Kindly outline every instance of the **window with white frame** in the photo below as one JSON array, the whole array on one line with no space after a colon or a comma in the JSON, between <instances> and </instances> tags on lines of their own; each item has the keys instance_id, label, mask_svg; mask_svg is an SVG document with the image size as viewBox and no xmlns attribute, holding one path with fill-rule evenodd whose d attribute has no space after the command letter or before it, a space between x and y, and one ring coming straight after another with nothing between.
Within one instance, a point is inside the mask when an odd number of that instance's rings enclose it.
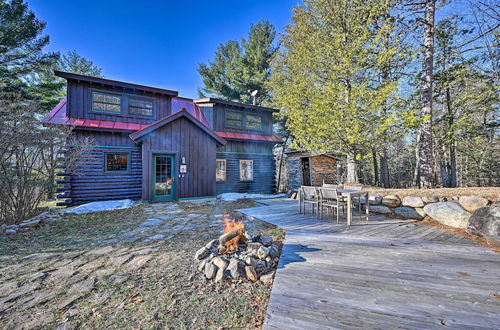
<instances>
[{"instance_id":1,"label":"window with white frame","mask_svg":"<svg viewBox=\"0 0 500 330\"><path fill-rule=\"evenodd\" d=\"M240 181L253 181L253 160L240 160L239 162L240 176Z\"/></svg>"},{"instance_id":2,"label":"window with white frame","mask_svg":"<svg viewBox=\"0 0 500 330\"><path fill-rule=\"evenodd\" d=\"M225 181L226 181L226 160L224 159L217 159L216 170L216 181L220 182Z\"/></svg>"}]
</instances>

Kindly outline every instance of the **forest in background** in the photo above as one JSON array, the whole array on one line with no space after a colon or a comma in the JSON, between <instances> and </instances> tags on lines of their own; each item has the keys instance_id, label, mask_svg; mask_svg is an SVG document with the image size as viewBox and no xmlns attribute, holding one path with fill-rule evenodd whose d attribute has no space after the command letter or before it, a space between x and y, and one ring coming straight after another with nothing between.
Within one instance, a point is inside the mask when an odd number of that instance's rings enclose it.
<instances>
[{"instance_id":1,"label":"forest in background","mask_svg":"<svg viewBox=\"0 0 500 330\"><path fill-rule=\"evenodd\" d=\"M412 1L400 0L306 0L294 9L291 21L282 35L276 36L273 26L264 20L251 27L248 37L240 42L232 40L220 45L212 61L198 67L204 83L199 94L251 103L250 92L258 91L256 102L280 108L277 131L286 142L285 148L333 154L339 157L343 171L339 182L354 182L387 188L493 186L500 185L499 100L498 90L499 74L499 38L500 14L498 2L488 0ZM281 179L281 190L286 189L285 176L277 174ZM278 159L278 174L285 164ZM280 159L282 149L276 153Z\"/></svg>"}]
</instances>

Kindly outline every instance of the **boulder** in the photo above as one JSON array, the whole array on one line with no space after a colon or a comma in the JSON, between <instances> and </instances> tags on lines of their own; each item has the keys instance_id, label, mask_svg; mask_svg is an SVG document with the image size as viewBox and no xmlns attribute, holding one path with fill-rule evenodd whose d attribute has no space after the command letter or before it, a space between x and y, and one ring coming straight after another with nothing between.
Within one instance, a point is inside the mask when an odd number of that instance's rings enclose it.
<instances>
[{"instance_id":1,"label":"boulder","mask_svg":"<svg viewBox=\"0 0 500 330\"><path fill-rule=\"evenodd\" d=\"M222 281L225 277L225 271L221 269L218 269L217 273L215 277L215 282L217 283Z\"/></svg>"},{"instance_id":2,"label":"boulder","mask_svg":"<svg viewBox=\"0 0 500 330\"><path fill-rule=\"evenodd\" d=\"M422 201L426 204L436 203L439 202L439 198L435 196L424 196L423 198L422 196Z\"/></svg>"},{"instance_id":3,"label":"boulder","mask_svg":"<svg viewBox=\"0 0 500 330\"><path fill-rule=\"evenodd\" d=\"M273 283L273 279L275 274L275 271L274 271L261 275L260 280L262 283L269 286L270 285Z\"/></svg>"},{"instance_id":4,"label":"boulder","mask_svg":"<svg viewBox=\"0 0 500 330\"><path fill-rule=\"evenodd\" d=\"M398 207L394 209L394 213L399 216L406 219L410 219L423 220L424 217L418 212L413 208L411 207L401 206L403 207Z\"/></svg>"},{"instance_id":5,"label":"boulder","mask_svg":"<svg viewBox=\"0 0 500 330\"><path fill-rule=\"evenodd\" d=\"M250 266L245 266L245 271L247 278L253 282L256 282L258 279L258 277L254 267Z\"/></svg>"},{"instance_id":6,"label":"boulder","mask_svg":"<svg viewBox=\"0 0 500 330\"><path fill-rule=\"evenodd\" d=\"M259 235L258 238L258 242L259 242L266 247L271 245L272 243L272 238L270 236L264 235Z\"/></svg>"},{"instance_id":7,"label":"boulder","mask_svg":"<svg viewBox=\"0 0 500 330\"><path fill-rule=\"evenodd\" d=\"M387 195L389 196L385 196L382 200L382 204L388 207L397 207L401 205L401 201L399 197L395 195Z\"/></svg>"},{"instance_id":8,"label":"boulder","mask_svg":"<svg viewBox=\"0 0 500 330\"><path fill-rule=\"evenodd\" d=\"M377 194L373 195L369 195L369 204L372 205L377 205L381 204L383 197L381 195Z\"/></svg>"},{"instance_id":9,"label":"boulder","mask_svg":"<svg viewBox=\"0 0 500 330\"><path fill-rule=\"evenodd\" d=\"M200 260L204 258L209 255L209 251L206 247L202 247L202 248L198 250L195 254L195 258L198 260Z\"/></svg>"},{"instance_id":10,"label":"boulder","mask_svg":"<svg viewBox=\"0 0 500 330\"><path fill-rule=\"evenodd\" d=\"M229 275L230 276L234 279L237 279L244 276L244 264L239 259L235 258L232 258L226 270Z\"/></svg>"},{"instance_id":11,"label":"boulder","mask_svg":"<svg viewBox=\"0 0 500 330\"><path fill-rule=\"evenodd\" d=\"M218 269L213 263L207 263L205 267L205 268L204 272L207 279L211 279L215 277L217 273Z\"/></svg>"},{"instance_id":12,"label":"boulder","mask_svg":"<svg viewBox=\"0 0 500 330\"><path fill-rule=\"evenodd\" d=\"M210 250L213 249L217 248L219 244L219 240L217 239L213 239L213 240L208 243L207 243L205 247Z\"/></svg>"},{"instance_id":13,"label":"boulder","mask_svg":"<svg viewBox=\"0 0 500 330\"><path fill-rule=\"evenodd\" d=\"M415 211L419 213L423 218L427 215L424 210L423 208L415 208Z\"/></svg>"},{"instance_id":14,"label":"boulder","mask_svg":"<svg viewBox=\"0 0 500 330\"><path fill-rule=\"evenodd\" d=\"M261 243L257 242L250 242L248 243L247 244L247 250L249 251L254 250L258 250L262 245Z\"/></svg>"},{"instance_id":15,"label":"boulder","mask_svg":"<svg viewBox=\"0 0 500 330\"><path fill-rule=\"evenodd\" d=\"M487 238L488 242L492 245L496 245L500 244L500 206L487 207L485 206L476 210L471 216L467 228L467 232ZM491 244L490 241L494 242L494 241L498 242L495 244Z\"/></svg>"},{"instance_id":16,"label":"boulder","mask_svg":"<svg viewBox=\"0 0 500 330\"><path fill-rule=\"evenodd\" d=\"M261 246L257 251L257 257L260 259L265 259L269 254L269 248L267 248L263 246Z\"/></svg>"},{"instance_id":17,"label":"boulder","mask_svg":"<svg viewBox=\"0 0 500 330\"><path fill-rule=\"evenodd\" d=\"M425 205L421 197L417 196L407 196L403 198L402 203L403 206L406 206L414 208L423 208Z\"/></svg>"},{"instance_id":18,"label":"boulder","mask_svg":"<svg viewBox=\"0 0 500 330\"><path fill-rule=\"evenodd\" d=\"M467 228L468 222L471 214L460 206L457 202L439 202L426 205L424 208L425 213L433 219L440 223L451 227L460 228Z\"/></svg>"},{"instance_id":19,"label":"boulder","mask_svg":"<svg viewBox=\"0 0 500 330\"><path fill-rule=\"evenodd\" d=\"M476 196L463 196L459 198L459 202L462 207L466 210L470 212L474 212L475 211L481 207L487 206L488 202L488 200L480 196L474 195Z\"/></svg>"},{"instance_id":20,"label":"boulder","mask_svg":"<svg viewBox=\"0 0 500 330\"><path fill-rule=\"evenodd\" d=\"M278 256L279 254L279 250L277 246L276 245L272 245L269 249L269 256L272 258L274 258Z\"/></svg>"},{"instance_id":21,"label":"boulder","mask_svg":"<svg viewBox=\"0 0 500 330\"><path fill-rule=\"evenodd\" d=\"M221 257L215 257L212 261L212 263L218 267L220 269L225 270L228 266L229 262L228 261Z\"/></svg>"},{"instance_id":22,"label":"boulder","mask_svg":"<svg viewBox=\"0 0 500 330\"><path fill-rule=\"evenodd\" d=\"M381 205L373 205L375 206L370 206L369 210L372 212L376 213L389 214L391 213L391 209L389 207Z\"/></svg>"}]
</instances>

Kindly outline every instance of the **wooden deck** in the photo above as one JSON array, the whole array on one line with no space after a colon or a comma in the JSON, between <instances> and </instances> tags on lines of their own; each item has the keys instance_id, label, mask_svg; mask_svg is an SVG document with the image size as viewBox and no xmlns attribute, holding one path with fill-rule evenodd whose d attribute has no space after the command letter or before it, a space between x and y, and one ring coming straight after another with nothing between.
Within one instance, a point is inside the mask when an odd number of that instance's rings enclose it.
<instances>
[{"instance_id":1,"label":"wooden deck","mask_svg":"<svg viewBox=\"0 0 500 330\"><path fill-rule=\"evenodd\" d=\"M375 328L379 329L402 328L412 329L445 327L449 328L500 329L500 255L461 237L409 221L373 216L369 222L354 218L353 225L349 228L344 224L337 225L330 219L317 220L313 214L302 215L298 213L295 201L283 200L265 200L263 206L238 211L280 226L286 230L286 237L264 324L264 329L288 329Z\"/></svg>"}]
</instances>

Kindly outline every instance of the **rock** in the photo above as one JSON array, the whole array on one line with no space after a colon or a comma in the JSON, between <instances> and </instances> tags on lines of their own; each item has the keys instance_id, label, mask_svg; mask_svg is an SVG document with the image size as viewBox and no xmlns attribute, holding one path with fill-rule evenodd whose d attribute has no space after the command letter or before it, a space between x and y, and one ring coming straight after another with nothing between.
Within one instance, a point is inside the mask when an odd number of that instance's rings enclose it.
<instances>
[{"instance_id":1,"label":"rock","mask_svg":"<svg viewBox=\"0 0 500 330\"><path fill-rule=\"evenodd\" d=\"M215 282L218 283L222 281L225 277L225 272L224 270L219 268L215 277Z\"/></svg>"},{"instance_id":2,"label":"rock","mask_svg":"<svg viewBox=\"0 0 500 330\"><path fill-rule=\"evenodd\" d=\"M251 242L247 243L247 251L256 250L258 250L262 245L261 243L257 242Z\"/></svg>"},{"instance_id":3,"label":"rock","mask_svg":"<svg viewBox=\"0 0 500 330\"><path fill-rule=\"evenodd\" d=\"M216 248L219 244L219 240L217 239L213 239L215 240L210 241L205 247L210 250Z\"/></svg>"},{"instance_id":4,"label":"rock","mask_svg":"<svg viewBox=\"0 0 500 330\"><path fill-rule=\"evenodd\" d=\"M269 249L269 256L272 258L274 258L278 256L279 254L279 250L276 245L272 245Z\"/></svg>"},{"instance_id":5,"label":"rock","mask_svg":"<svg viewBox=\"0 0 500 330\"><path fill-rule=\"evenodd\" d=\"M159 240L161 240L165 238L165 235L161 234L157 234L159 235L155 235L151 236L143 241L148 242Z\"/></svg>"},{"instance_id":6,"label":"rock","mask_svg":"<svg viewBox=\"0 0 500 330\"><path fill-rule=\"evenodd\" d=\"M256 259L253 258L249 256L247 256L244 260L246 265L250 266L255 267L257 262Z\"/></svg>"},{"instance_id":7,"label":"rock","mask_svg":"<svg viewBox=\"0 0 500 330\"><path fill-rule=\"evenodd\" d=\"M139 226L142 227L151 227L161 225L163 221L159 219L148 219L148 220L144 222Z\"/></svg>"},{"instance_id":8,"label":"rock","mask_svg":"<svg viewBox=\"0 0 500 330\"><path fill-rule=\"evenodd\" d=\"M260 241L263 245L267 247L271 245L273 241L271 237L266 235L262 235L261 237L260 235Z\"/></svg>"},{"instance_id":9,"label":"rock","mask_svg":"<svg viewBox=\"0 0 500 330\"><path fill-rule=\"evenodd\" d=\"M206 247L202 247L202 248L198 250L195 254L195 258L198 260L200 260L204 258L209 255L209 251Z\"/></svg>"},{"instance_id":10,"label":"rock","mask_svg":"<svg viewBox=\"0 0 500 330\"><path fill-rule=\"evenodd\" d=\"M440 202L436 203L429 204L424 207L424 210L428 216L440 223L451 227L460 228L466 228L471 214L465 210L456 202Z\"/></svg>"},{"instance_id":11,"label":"rock","mask_svg":"<svg viewBox=\"0 0 500 330\"><path fill-rule=\"evenodd\" d=\"M269 270L269 266L267 262L264 260L257 260L256 266L255 267L256 271L260 274L265 273Z\"/></svg>"},{"instance_id":12,"label":"rock","mask_svg":"<svg viewBox=\"0 0 500 330\"><path fill-rule=\"evenodd\" d=\"M401 201L399 197L395 195L387 195L389 196L385 196L382 200L382 204L389 207L397 207L401 205Z\"/></svg>"},{"instance_id":13,"label":"rock","mask_svg":"<svg viewBox=\"0 0 500 330\"><path fill-rule=\"evenodd\" d=\"M75 315L79 313L80 310L79 309L78 305L74 304L76 305L72 305L63 315L63 316L70 317Z\"/></svg>"},{"instance_id":14,"label":"rock","mask_svg":"<svg viewBox=\"0 0 500 330\"><path fill-rule=\"evenodd\" d=\"M274 271L261 275L260 280L262 283L269 286L270 285L273 283L273 279L275 274L275 271Z\"/></svg>"},{"instance_id":15,"label":"rock","mask_svg":"<svg viewBox=\"0 0 500 330\"><path fill-rule=\"evenodd\" d=\"M377 205L381 204L383 197L381 195L377 194L373 195L369 195L369 204L372 205Z\"/></svg>"},{"instance_id":16,"label":"rock","mask_svg":"<svg viewBox=\"0 0 500 330\"><path fill-rule=\"evenodd\" d=\"M474 195L476 196L463 196L459 198L459 202L462 207L469 212L473 212L480 208L488 205L488 200L480 196Z\"/></svg>"},{"instance_id":17,"label":"rock","mask_svg":"<svg viewBox=\"0 0 500 330\"><path fill-rule=\"evenodd\" d=\"M399 216L406 219L410 219L423 220L424 217L418 212L413 208L411 207L401 206L403 207L398 207L394 209L394 213Z\"/></svg>"},{"instance_id":18,"label":"rock","mask_svg":"<svg viewBox=\"0 0 500 330\"><path fill-rule=\"evenodd\" d=\"M218 268L223 270L223 271L228 267L229 263L229 262L222 257L215 257L212 261L212 263L218 267Z\"/></svg>"},{"instance_id":19,"label":"rock","mask_svg":"<svg viewBox=\"0 0 500 330\"><path fill-rule=\"evenodd\" d=\"M373 205L375 206L370 206L369 210L372 212L377 213L385 214L389 214L391 213L391 209L389 207L381 205Z\"/></svg>"},{"instance_id":20,"label":"rock","mask_svg":"<svg viewBox=\"0 0 500 330\"><path fill-rule=\"evenodd\" d=\"M489 245L496 245L500 244L500 206L496 206L490 207L485 206L476 210L471 216L467 228L467 232L487 238Z\"/></svg>"},{"instance_id":21,"label":"rock","mask_svg":"<svg viewBox=\"0 0 500 330\"><path fill-rule=\"evenodd\" d=\"M16 234L17 232L17 230L13 229L6 229L5 232L5 234L9 235Z\"/></svg>"},{"instance_id":22,"label":"rock","mask_svg":"<svg viewBox=\"0 0 500 330\"><path fill-rule=\"evenodd\" d=\"M239 279L237 278L243 277L244 265L239 259L233 258L230 262L226 270L229 275L234 279Z\"/></svg>"},{"instance_id":23,"label":"rock","mask_svg":"<svg viewBox=\"0 0 500 330\"><path fill-rule=\"evenodd\" d=\"M265 259L269 254L269 248L262 246L257 250L257 257L260 259Z\"/></svg>"},{"instance_id":24,"label":"rock","mask_svg":"<svg viewBox=\"0 0 500 330\"><path fill-rule=\"evenodd\" d=\"M419 213L423 218L427 215L423 208L415 208L415 211Z\"/></svg>"},{"instance_id":25,"label":"rock","mask_svg":"<svg viewBox=\"0 0 500 330\"><path fill-rule=\"evenodd\" d=\"M207 263L205 267L204 273L207 279L211 279L215 277L217 273L218 269L213 263Z\"/></svg>"},{"instance_id":26,"label":"rock","mask_svg":"<svg viewBox=\"0 0 500 330\"><path fill-rule=\"evenodd\" d=\"M204 269L206 265L209 261L208 258L206 258L202 260L201 261L198 265L198 268L197 268L199 272L205 271L204 270Z\"/></svg>"},{"instance_id":27,"label":"rock","mask_svg":"<svg viewBox=\"0 0 500 330\"><path fill-rule=\"evenodd\" d=\"M31 219L33 220L23 222L19 224L20 229L21 228L26 227L32 227L37 225L41 223L41 220L39 219Z\"/></svg>"},{"instance_id":28,"label":"rock","mask_svg":"<svg viewBox=\"0 0 500 330\"><path fill-rule=\"evenodd\" d=\"M403 198L402 203L403 206L406 206L414 208L423 208L425 205L421 197L417 196L407 196Z\"/></svg>"},{"instance_id":29,"label":"rock","mask_svg":"<svg viewBox=\"0 0 500 330\"><path fill-rule=\"evenodd\" d=\"M249 266L245 266L245 271L247 278L253 282L256 282L258 279L257 273L256 272L254 268L255 267Z\"/></svg>"}]
</instances>

